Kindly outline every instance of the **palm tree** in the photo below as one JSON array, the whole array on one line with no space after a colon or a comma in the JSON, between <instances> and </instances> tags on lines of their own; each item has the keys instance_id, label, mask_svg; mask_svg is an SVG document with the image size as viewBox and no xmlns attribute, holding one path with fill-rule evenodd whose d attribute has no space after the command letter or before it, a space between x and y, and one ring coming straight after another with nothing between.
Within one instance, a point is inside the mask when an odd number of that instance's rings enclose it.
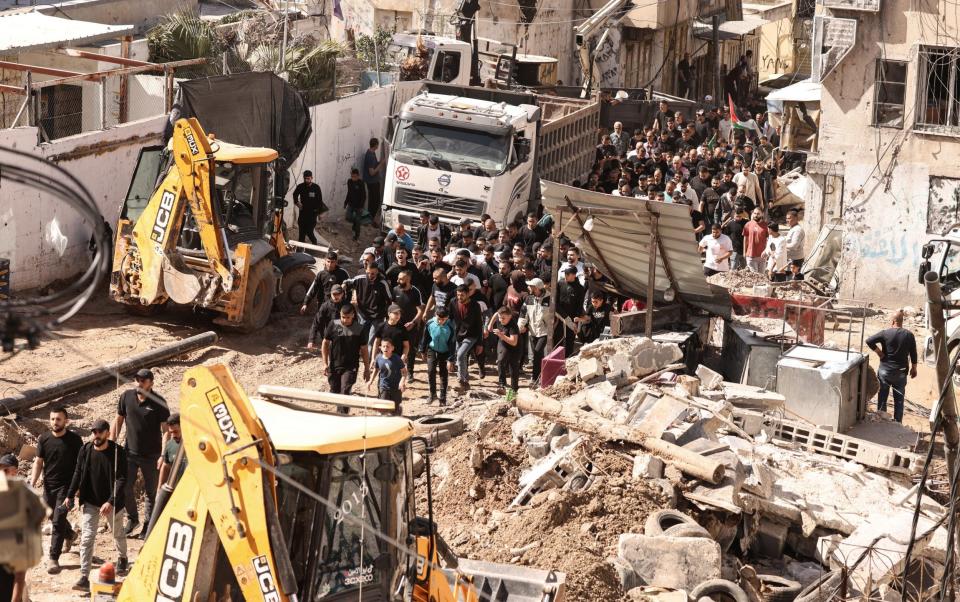
<instances>
[{"instance_id":1,"label":"palm tree","mask_svg":"<svg viewBox=\"0 0 960 602\"><path fill-rule=\"evenodd\" d=\"M225 46L223 39L210 23L201 19L199 13L194 10L181 10L166 16L161 23L147 32L150 61L159 63L200 58L207 58L207 63L179 69L178 76L194 77L219 73L220 58Z\"/></svg>"}]
</instances>

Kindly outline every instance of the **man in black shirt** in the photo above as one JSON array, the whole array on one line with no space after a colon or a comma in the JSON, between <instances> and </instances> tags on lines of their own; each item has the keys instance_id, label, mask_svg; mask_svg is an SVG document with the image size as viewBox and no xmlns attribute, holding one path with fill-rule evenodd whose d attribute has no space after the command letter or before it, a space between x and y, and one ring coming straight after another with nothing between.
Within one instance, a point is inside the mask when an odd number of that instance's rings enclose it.
<instances>
[{"instance_id":1,"label":"man in black shirt","mask_svg":"<svg viewBox=\"0 0 960 602\"><path fill-rule=\"evenodd\" d=\"M386 271L385 277L392 290L397 285L399 274L403 271L411 271L415 268L409 260L409 254L406 248L402 246L394 250L395 260ZM395 351L399 354L399 349Z\"/></svg>"},{"instance_id":2,"label":"man in black shirt","mask_svg":"<svg viewBox=\"0 0 960 602\"><path fill-rule=\"evenodd\" d=\"M312 172L308 170L303 172L303 182L297 185L293 192L293 199L295 204L300 210L298 219L299 241L304 243L307 238L316 246L317 241L314 231L316 224L317 217L328 209L323 202L321 189L313 180Z\"/></svg>"},{"instance_id":3,"label":"man in black shirt","mask_svg":"<svg viewBox=\"0 0 960 602\"><path fill-rule=\"evenodd\" d=\"M503 306L505 297L510 284L510 275L513 270L513 262L507 259L500 259L497 273L492 275L489 279L489 293L488 298L491 309L495 310Z\"/></svg>"},{"instance_id":4,"label":"man in black shirt","mask_svg":"<svg viewBox=\"0 0 960 602\"><path fill-rule=\"evenodd\" d=\"M331 290L334 285L341 285L350 278L346 270L339 266L338 259L338 254L333 251L329 251L325 259L324 269L318 272L313 282L309 288L306 294L300 310L300 314L305 314L310 303L316 298L319 304L330 298L330 294Z\"/></svg>"},{"instance_id":5,"label":"man in black shirt","mask_svg":"<svg viewBox=\"0 0 960 602\"><path fill-rule=\"evenodd\" d=\"M126 442L124 447L126 454L126 488L124 498L127 504L128 521L124 531L128 536L140 524L134 487L138 470L143 474L145 499L145 526L152 515L154 500L158 487L159 463L166 437L166 421L170 414L165 400L153 390L154 374L148 369L140 369L135 376L137 387L124 392L120 398L110 440L118 441L121 430L126 422ZM145 536L145 527L140 533L141 540Z\"/></svg>"},{"instance_id":6,"label":"man in black shirt","mask_svg":"<svg viewBox=\"0 0 960 602\"><path fill-rule=\"evenodd\" d=\"M322 362L331 392L349 395L356 381L360 359L364 364L364 381L369 375L370 357L368 351L367 340L363 333L362 327L357 320L357 312L353 305L348 303L341 308L339 319L329 324L325 332L321 352Z\"/></svg>"},{"instance_id":7,"label":"man in black shirt","mask_svg":"<svg viewBox=\"0 0 960 602\"><path fill-rule=\"evenodd\" d=\"M83 444L82 437L67 429L68 421L67 413L64 407L56 406L50 410L49 416L50 430L39 437L37 445L37 456L33 466L31 479L32 487L37 489L41 471L43 475L44 501L51 510L52 532L46 572L57 575L61 569L58 561L62 551L69 551L78 535L71 527L67 519L67 512L63 507L66 491L74 474L78 455Z\"/></svg>"},{"instance_id":8,"label":"man in black shirt","mask_svg":"<svg viewBox=\"0 0 960 602\"><path fill-rule=\"evenodd\" d=\"M456 299L450 305L450 316L454 320L457 345L455 356L459 387L463 391L469 390L469 384L468 369L470 353L474 348L485 336L481 305L470 294L470 287L464 283L456 288Z\"/></svg>"},{"instance_id":9,"label":"man in black shirt","mask_svg":"<svg viewBox=\"0 0 960 602\"><path fill-rule=\"evenodd\" d=\"M385 339L390 340L393 344L395 354L399 356L406 366L413 347L410 343L411 338L401 319L402 317L402 311L399 305L393 303L388 309L388 315L386 320L377 326L374 333L374 341L371 348L375 350L379 350L381 341Z\"/></svg>"},{"instance_id":10,"label":"man in black shirt","mask_svg":"<svg viewBox=\"0 0 960 602\"><path fill-rule=\"evenodd\" d=\"M584 314L584 306L585 288L580 282L577 276L577 268L570 266L563 271L563 280L557 283L556 313L558 318L554 338L555 343L563 341L565 352L565 357L572 357L576 339L576 325Z\"/></svg>"},{"instance_id":11,"label":"man in black shirt","mask_svg":"<svg viewBox=\"0 0 960 602\"><path fill-rule=\"evenodd\" d=\"M526 217L526 223L520 231L519 238L525 248L526 252L533 252L535 245L543 242L550 234L542 227L539 224L535 213L529 213Z\"/></svg>"},{"instance_id":12,"label":"man in black shirt","mask_svg":"<svg viewBox=\"0 0 960 602\"><path fill-rule=\"evenodd\" d=\"M400 321L409 336L409 340L415 343L420 340L423 312L425 305L421 291L412 284L412 273L408 271L403 271L398 274L397 284L393 290L394 303L399 306L401 314ZM413 380L413 371L416 354L412 348L406 361L408 380Z\"/></svg>"},{"instance_id":13,"label":"man in black shirt","mask_svg":"<svg viewBox=\"0 0 960 602\"><path fill-rule=\"evenodd\" d=\"M917 378L917 353L915 337L909 330L903 328L903 311L897 311L891 321L891 327L873 335L866 340L867 345L880 357L878 376L880 387L877 400L878 412L885 412L887 399L891 388L893 389L894 411L894 420L902 422L908 369L910 378Z\"/></svg>"},{"instance_id":14,"label":"man in black shirt","mask_svg":"<svg viewBox=\"0 0 960 602\"><path fill-rule=\"evenodd\" d=\"M725 229L732 242L733 252L730 258L730 270L739 270L745 268L746 264L744 254L744 228L749 220L746 212L738 207L734 219L730 220Z\"/></svg>"},{"instance_id":15,"label":"man in black shirt","mask_svg":"<svg viewBox=\"0 0 960 602\"><path fill-rule=\"evenodd\" d=\"M456 289L456 285L449 281L448 271L438 267L433 271L433 280L434 284L427 302L424 316L429 315L432 310L443 308L450 312Z\"/></svg>"},{"instance_id":16,"label":"man in black shirt","mask_svg":"<svg viewBox=\"0 0 960 602\"><path fill-rule=\"evenodd\" d=\"M322 337L326 330L327 325L336 320L339 316L340 309L347 303L342 285L337 284L332 287L330 293L331 297L323 302L318 309L311 326L308 339L307 349L313 349L318 335Z\"/></svg>"},{"instance_id":17,"label":"man in black shirt","mask_svg":"<svg viewBox=\"0 0 960 602\"><path fill-rule=\"evenodd\" d=\"M353 292L358 316L365 340L368 345L372 342L374 329L385 320L388 308L392 300L391 290L385 278L381 276L380 268L377 263L372 263L365 268L363 273L347 281L347 290Z\"/></svg>"},{"instance_id":18,"label":"man in black shirt","mask_svg":"<svg viewBox=\"0 0 960 602\"><path fill-rule=\"evenodd\" d=\"M358 242L362 222L361 217L363 213L366 200L366 189L362 180L358 169L355 168L351 170L351 175L347 182L347 194L345 198L344 205L346 212L346 219L351 222L354 235L353 240Z\"/></svg>"},{"instance_id":19,"label":"man in black shirt","mask_svg":"<svg viewBox=\"0 0 960 602\"><path fill-rule=\"evenodd\" d=\"M111 528L119 557L116 567L118 575L127 571L127 545L121 526L121 519L125 505L125 494L127 479L127 460L125 451L109 439L111 426L103 419L96 421L92 427L92 440L82 446L71 482L65 493L65 507L69 510L74 504L74 497L79 494L79 502L82 515L82 529L80 553L81 576L73 588L87 593L90 586L88 577L100 518L107 520Z\"/></svg>"}]
</instances>

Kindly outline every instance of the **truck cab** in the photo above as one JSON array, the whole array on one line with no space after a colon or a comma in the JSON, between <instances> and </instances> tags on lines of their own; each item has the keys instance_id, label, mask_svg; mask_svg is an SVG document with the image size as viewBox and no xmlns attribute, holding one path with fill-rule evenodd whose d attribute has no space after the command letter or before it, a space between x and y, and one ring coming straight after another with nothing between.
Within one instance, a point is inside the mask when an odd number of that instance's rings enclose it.
<instances>
[{"instance_id":1,"label":"truck cab","mask_svg":"<svg viewBox=\"0 0 960 602\"><path fill-rule=\"evenodd\" d=\"M960 305L960 224L954 224L942 237L929 240L921 249L922 261L919 268L918 277L920 284L924 284L924 276L929 270L938 273L945 304L947 346L951 354L960 341L960 309L950 305ZM924 349L924 359L929 362L934 360L934 352L932 335L928 335L925 340ZM960 373L954 378L960 385ZM927 315L927 324L929 330L929 315Z\"/></svg>"},{"instance_id":2,"label":"truck cab","mask_svg":"<svg viewBox=\"0 0 960 602\"><path fill-rule=\"evenodd\" d=\"M398 33L394 35L388 51L392 61L400 65L406 60L417 57L418 53L425 52L425 56L419 58L427 64L423 78L415 78L444 83L466 86L470 84L472 48L469 43L455 39L436 36ZM418 49L418 39L424 50Z\"/></svg>"},{"instance_id":3,"label":"truck cab","mask_svg":"<svg viewBox=\"0 0 960 602\"><path fill-rule=\"evenodd\" d=\"M414 227L422 210L437 214L442 221L452 225L465 216L476 219L486 212L500 222L525 214L539 191L534 191L535 160L541 110L537 105L493 100L501 95L525 97L481 89L491 100L458 94L456 89L449 89L449 93L425 92L408 101L394 120L384 196L384 224L394 226L399 223Z\"/></svg>"}]
</instances>

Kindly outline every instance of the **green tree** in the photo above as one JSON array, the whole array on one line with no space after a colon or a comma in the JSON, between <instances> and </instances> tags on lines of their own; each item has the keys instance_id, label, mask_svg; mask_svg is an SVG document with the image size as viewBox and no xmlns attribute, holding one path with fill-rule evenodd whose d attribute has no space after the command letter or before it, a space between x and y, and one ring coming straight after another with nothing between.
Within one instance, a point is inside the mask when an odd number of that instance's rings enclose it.
<instances>
[{"instance_id":1,"label":"green tree","mask_svg":"<svg viewBox=\"0 0 960 602\"><path fill-rule=\"evenodd\" d=\"M210 22L201 19L197 11L188 9L175 12L164 17L160 24L148 31L147 36L150 61L160 63L201 58L208 59L205 64L178 69L177 75L181 77L194 77L219 73L220 58L225 46L223 39Z\"/></svg>"},{"instance_id":2,"label":"green tree","mask_svg":"<svg viewBox=\"0 0 960 602\"><path fill-rule=\"evenodd\" d=\"M393 33L378 26L372 36L363 34L358 35L355 41L356 54L358 59L362 62L367 69L372 70L377 68L377 61L379 58L379 67L381 71L386 71L386 52L392 40Z\"/></svg>"}]
</instances>

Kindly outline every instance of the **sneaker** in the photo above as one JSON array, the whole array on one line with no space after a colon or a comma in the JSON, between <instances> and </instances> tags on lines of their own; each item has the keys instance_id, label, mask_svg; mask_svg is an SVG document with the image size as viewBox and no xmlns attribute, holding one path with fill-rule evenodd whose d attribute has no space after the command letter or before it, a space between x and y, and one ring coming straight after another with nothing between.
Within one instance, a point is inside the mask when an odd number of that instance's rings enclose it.
<instances>
[{"instance_id":1,"label":"sneaker","mask_svg":"<svg viewBox=\"0 0 960 602\"><path fill-rule=\"evenodd\" d=\"M73 589L78 591L89 592L90 586L90 582L87 576L83 576L74 584Z\"/></svg>"},{"instance_id":2,"label":"sneaker","mask_svg":"<svg viewBox=\"0 0 960 602\"><path fill-rule=\"evenodd\" d=\"M64 541L62 551L64 553L69 553L75 543L79 538L79 533L76 531L72 531L71 535L65 538Z\"/></svg>"},{"instance_id":3,"label":"sneaker","mask_svg":"<svg viewBox=\"0 0 960 602\"><path fill-rule=\"evenodd\" d=\"M429 398L429 402L427 402L431 405L437 402L438 399L436 395L432 394L431 394Z\"/></svg>"},{"instance_id":4,"label":"sneaker","mask_svg":"<svg viewBox=\"0 0 960 602\"><path fill-rule=\"evenodd\" d=\"M52 575L59 574L62 569L57 559L49 558L46 562L46 569L47 573Z\"/></svg>"},{"instance_id":5,"label":"sneaker","mask_svg":"<svg viewBox=\"0 0 960 602\"><path fill-rule=\"evenodd\" d=\"M132 532L137 528L140 524L139 520L128 520L125 525L124 532L127 537L130 537Z\"/></svg>"},{"instance_id":6,"label":"sneaker","mask_svg":"<svg viewBox=\"0 0 960 602\"><path fill-rule=\"evenodd\" d=\"M118 574L123 574L127 572L129 567L128 564L128 559L122 556L118 558L115 569Z\"/></svg>"},{"instance_id":7,"label":"sneaker","mask_svg":"<svg viewBox=\"0 0 960 602\"><path fill-rule=\"evenodd\" d=\"M497 395L503 395L506 393L506 389L504 385L499 385L496 390Z\"/></svg>"}]
</instances>

